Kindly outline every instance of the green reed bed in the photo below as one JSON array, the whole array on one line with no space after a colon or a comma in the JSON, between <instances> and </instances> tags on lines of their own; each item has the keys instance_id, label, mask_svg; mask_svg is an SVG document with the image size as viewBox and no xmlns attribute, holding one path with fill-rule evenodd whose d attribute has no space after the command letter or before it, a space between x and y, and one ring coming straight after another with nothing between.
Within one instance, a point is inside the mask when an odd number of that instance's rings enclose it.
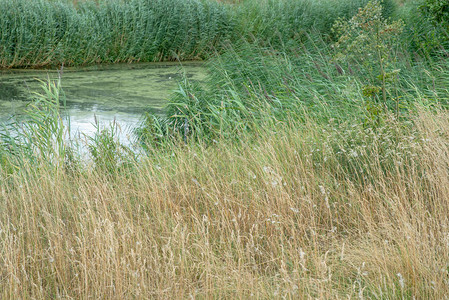
<instances>
[{"instance_id":1,"label":"green reed bed","mask_svg":"<svg viewBox=\"0 0 449 300\"><path fill-rule=\"evenodd\" d=\"M37 0L33 1L19 0L0 0L0 68L25 67L41 67L62 65L79 65L123 62L203 59L217 51L221 52L229 43L236 44L242 39L278 49L305 39L313 30L329 41L336 37L331 28L338 18L348 19L366 4L369 0L351 0L345 1L323 0L316 1L306 0L264 0L260 1L248 0L232 4L222 2L193 0L129 0L93 1ZM449 28L445 19L428 7L435 7L423 0L409 1L399 7L396 0L383 0L383 17L403 18L406 24L403 35L403 43L408 45L411 51L420 50L422 55L433 55L440 52L447 44Z\"/></svg>"},{"instance_id":2,"label":"green reed bed","mask_svg":"<svg viewBox=\"0 0 449 300\"><path fill-rule=\"evenodd\" d=\"M333 23L339 17L349 17L369 1L365 0L337 1L329 0L312 1L308 0L255 1L249 0L233 5L212 1L188 0L128 0L96 1L0 0L0 68L57 66L63 63L67 65L80 65L101 63L133 62L138 61L187 60L203 58L222 48L225 41L236 42L242 38L252 40L256 37L261 42L275 45L314 29L328 36ZM384 3L386 15L390 15L394 7L393 2L389 0Z\"/></svg>"},{"instance_id":3,"label":"green reed bed","mask_svg":"<svg viewBox=\"0 0 449 300\"><path fill-rule=\"evenodd\" d=\"M180 1L176 0L160 1L133 0L129 1L79 1L76 5L70 2L39 0L34 1L16 0L1 0L0 5L0 67L40 67L64 64L72 65L142 61L155 61L179 59L183 60L196 59L202 56L220 41L228 37L232 28L231 18L226 7L213 2L206 2L194 0Z\"/></svg>"}]
</instances>

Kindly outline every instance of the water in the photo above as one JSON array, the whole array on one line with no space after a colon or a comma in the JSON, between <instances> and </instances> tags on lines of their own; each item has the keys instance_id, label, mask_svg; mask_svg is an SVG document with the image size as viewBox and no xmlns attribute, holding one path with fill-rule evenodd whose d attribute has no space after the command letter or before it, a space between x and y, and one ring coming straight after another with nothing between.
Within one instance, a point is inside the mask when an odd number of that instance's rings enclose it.
<instances>
[{"instance_id":1,"label":"water","mask_svg":"<svg viewBox=\"0 0 449 300\"><path fill-rule=\"evenodd\" d=\"M62 75L62 85L67 103L67 108L70 118L71 132L92 135L96 130L94 124L94 116L103 127L115 120L124 133L129 133L130 129L136 126L145 111L160 113L172 91L177 88L177 80L181 78L183 73L191 80L202 81L206 75L201 63L191 62L181 64L177 63L158 63L124 64L83 68L64 68ZM0 124L4 124L13 115L20 115L33 96L33 92L42 92L40 80L58 80L58 70L2 70L0 74Z\"/></svg>"}]
</instances>

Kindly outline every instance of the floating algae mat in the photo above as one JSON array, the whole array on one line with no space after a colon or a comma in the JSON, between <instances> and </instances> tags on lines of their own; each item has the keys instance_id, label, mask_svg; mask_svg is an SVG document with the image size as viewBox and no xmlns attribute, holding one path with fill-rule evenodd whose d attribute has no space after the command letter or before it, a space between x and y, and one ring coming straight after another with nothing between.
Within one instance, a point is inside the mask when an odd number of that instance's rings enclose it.
<instances>
[{"instance_id":1,"label":"floating algae mat","mask_svg":"<svg viewBox=\"0 0 449 300\"><path fill-rule=\"evenodd\" d=\"M182 63L158 63L124 64L83 68L65 68L62 73L62 85L67 105L67 111L70 116L71 131L83 133L89 135L96 130L94 124L96 118L103 127L114 120L123 128L130 128L136 126L145 110L157 113L162 109L171 93L177 86L176 82L184 73L191 81L202 81L205 76L205 71L201 64L196 62ZM58 80L58 70L5 70L0 72L0 124L5 124L12 115L20 115L33 96L33 92L42 92L40 80Z\"/></svg>"}]
</instances>

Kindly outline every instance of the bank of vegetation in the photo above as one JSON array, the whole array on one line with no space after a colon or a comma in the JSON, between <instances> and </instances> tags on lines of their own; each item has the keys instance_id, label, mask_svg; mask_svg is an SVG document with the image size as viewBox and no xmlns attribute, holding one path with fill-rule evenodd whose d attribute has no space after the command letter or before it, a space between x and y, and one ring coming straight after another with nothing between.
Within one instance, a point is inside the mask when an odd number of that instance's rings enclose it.
<instances>
[{"instance_id":1,"label":"bank of vegetation","mask_svg":"<svg viewBox=\"0 0 449 300\"><path fill-rule=\"evenodd\" d=\"M228 38L232 29L232 21L226 7L213 2L167 0L146 1L142 0L123 1L119 0L107 1L58 1L38 0L34 1L20 0L1 0L0 5L0 67L54 67L62 64L72 66L92 64L126 62L143 62L182 59L199 59L212 50L217 43Z\"/></svg>"},{"instance_id":2,"label":"bank of vegetation","mask_svg":"<svg viewBox=\"0 0 449 300\"><path fill-rule=\"evenodd\" d=\"M233 43L243 38L252 39L259 38L267 42L279 43L280 39L289 39L313 27L324 32L329 31L334 21L339 17L349 17L368 0L356 0L337 2L332 0L308 1L247 1L239 5L197 0L128 0L94 1L0 0L0 68L49 67L64 65L71 66L106 63L204 59L217 51L221 51L226 43ZM391 13L391 3L387 10Z\"/></svg>"},{"instance_id":3,"label":"bank of vegetation","mask_svg":"<svg viewBox=\"0 0 449 300\"><path fill-rule=\"evenodd\" d=\"M199 57L207 58L208 78L203 84L182 80L162 115L144 115L133 145L122 145L117 138L118 128L114 123L82 141L70 138L64 123L64 97L59 82L47 83L26 112L28 122L11 124L0 140L0 289L2 297L65 298L234 298L277 299L320 298L443 299L449 297L449 173L449 116L446 109L449 100L448 7L446 1L430 0L397 2L357 1L247 1L236 3L182 1L189 7L207 7L219 10L227 32L203 40ZM119 5L133 9L157 2L131 1L83 2L35 1L50 8L70 7L76 15ZM176 1L163 1L159 7L175 7Z\"/></svg>"}]
</instances>

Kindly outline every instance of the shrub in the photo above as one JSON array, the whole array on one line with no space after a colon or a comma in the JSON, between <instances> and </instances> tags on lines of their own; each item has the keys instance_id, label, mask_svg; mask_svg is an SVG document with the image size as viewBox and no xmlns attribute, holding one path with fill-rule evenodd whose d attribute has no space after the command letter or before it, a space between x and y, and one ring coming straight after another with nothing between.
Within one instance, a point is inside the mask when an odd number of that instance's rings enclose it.
<instances>
[{"instance_id":1,"label":"shrub","mask_svg":"<svg viewBox=\"0 0 449 300\"><path fill-rule=\"evenodd\" d=\"M338 20L335 24L333 29L338 37L337 42L333 45L337 52L335 57L336 61L351 64L357 64L362 68L366 83L363 88L363 93L369 99L377 99L385 109L390 105L386 102L394 97L391 90L397 79L397 75L400 70L396 68L395 61L397 56L398 44L398 39L404 24L400 21L395 21L391 22L383 17L381 4L377 1L370 1L364 8L360 8L358 14L349 20ZM368 110L378 118L379 107L370 101L367 106ZM396 112L398 115L399 109L398 104L396 107ZM382 92L382 97L378 96L378 92ZM399 99L394 99L396 103Z\"/></svg>"},{"instance_id":2,"label":"shrub","mask_svg":"<svg viewBox=\"0 0 449 300\"><path fill-rule=\"evenodd\" d=\"M270 45L278 45L290 39L300 37L304 38L304 33L310 32L312 28L317 32L325 36L331 35L331 29L335 21L339 18L349 18L355 14L358 8L363 7L369 0L347 0L343 1L325 0L265 0L259 1L249 0L244 2L241 6L237 8L237 20L239 27L236 32L238 34L242 33L246 36L254 37ZM389 16L395 11L395 2L391 0L385 0L383 3L383 12L385 16Z\"/></svg>"},{"instance_id":3,"label":"shrub","mask_svg":"<svg viewBox=\"0 0 449 300\"><path fill-rule=\"evenodd\" d=\"M427 0L422 4L421 8L429 17L431 19L436 23L438 23L444 26L449 26L449 2L446 0Z\"/></svg>"},{"instance_id":4,"label":"shrub","mask_svg":"<svg viewBox=\"0 0 449 300\"><path fill-rule=\"evenodd\" d=\"M409 45L410 50L417 51L428 58L442 54L447 56L447 50L449 46L449 17L444 18L446 8L442 4L448 1L436 1L414 0L405 3L403 7L398 12L398 17L402 18L406 24L403 37L403 43Z\"/></svg>"}]
</instances>

